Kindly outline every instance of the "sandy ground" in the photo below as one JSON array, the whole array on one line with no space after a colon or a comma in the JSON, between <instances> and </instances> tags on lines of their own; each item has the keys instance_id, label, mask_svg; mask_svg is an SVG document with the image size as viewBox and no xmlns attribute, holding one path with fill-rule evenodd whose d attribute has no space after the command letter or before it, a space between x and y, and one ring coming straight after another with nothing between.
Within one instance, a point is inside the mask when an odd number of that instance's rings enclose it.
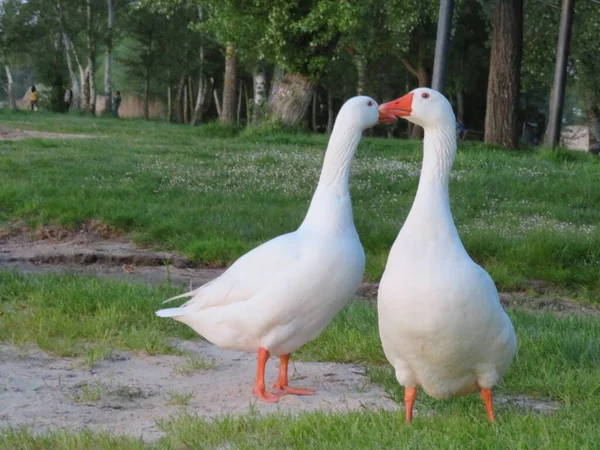
<instances>
[{"instance_id":1,"label":"sandy ground","mask_svg":"<svg viewBox=\"0 0 600 450\"><path fill-rule=\"evenodd\" d=\"M90 138L97 138L97 136L78 134L52 133L46 132L32 131L17 129L11 129L4 127L0 127L0 141L5 140L19 140L29 138L59 139L67 139Z\"/></svg>"},{"instance_id":2,"label":"sandy ground","mask_svg":"<svg viewBox=\"0 0 600 450\"><path fill-rule=\"evenodd\" d=\"M296 362L291 371L291 384L298 387L313 387L319 390L314 396L283 396L276 405L255 401L250 392L256 369L255 355L238 352L223 351L205 342L179 342L180 348L214 362L214 368L190 374L179 374L177 367L185 363L185 357L168 355L156 356L143 356L126 353L116 353L108 360L98 362L92 369L85 368L78 359L52 357L38 350L17 348L12 346L0 346L0 426L28 425L36 432L59 428L105 430L154 440L162 435L155 422L184 411L206 417L245 413L252 409L262 414L281 411L292 413L317 410L338 411L369 409L395 410L399 407L381 388L368 383L362 367L344 364ZM270 384L276 378L278 362L273 358L267 368L267 379ZM170 405L174 394L192 396L187 405Z\"/></svg>"},{"instance_id":3,"label":"sandy ground","mask_svg":"<svg viewBox=\"0 0 600 450\"><path fill-rule=\"evenodd\" d=\"M299 362L294 364L291 377L297 387L314 387L320 389L315 396L284 396L277 405L258 403L250 393L256 369L256 355L225 351L202 341L177 343L180 348L214 362L214 368L188 375L178 374L176 368L185 364L186 357L169 355L149 356L121 352L95 364L92 369L86 368L79 359L51 357L38 349L0 345L0 426L28 425L35 431L63 428L78 430L87 428L137 436L151 441L161 436L155 422L184 410L205 417L247 413L252 406L259 413L311 411L315 410L342 411L366 408L394 410L397 406L380 387L369 384L362 367L344 364ZM194 287L205 283L222 273L224 269L204 268L176 254L137 248L109 228L99 223L88 223L76 232L48 227L29 234L17 228L5 230L0 235L0 269L10 269L25 273L72 273L114 278L137 282L162 283L168 278L174 283ZM186 406L168 404L174 394L185 396L193 395ZM274 358L269 365L267 375L270 382L276 378L278 363Z\"/></svg>"}]
</instances>

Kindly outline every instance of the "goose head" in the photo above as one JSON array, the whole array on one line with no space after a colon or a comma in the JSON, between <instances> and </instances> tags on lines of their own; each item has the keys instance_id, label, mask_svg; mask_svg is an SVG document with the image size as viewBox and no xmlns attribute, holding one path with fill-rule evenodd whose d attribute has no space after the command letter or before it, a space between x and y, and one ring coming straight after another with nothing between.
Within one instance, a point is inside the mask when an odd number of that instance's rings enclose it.
<instances>
[{"instance_id":1,"label":"goose head","mask_svg":"<svg viewBox=\"0 0 600 450\"><path fill-rule=\"evenodd\" d=\"M412 91L404 96L392 101L383 104L379 106L379 123L394 123L399 116L415 124L426 128L434 126L447 125L454 127L456 122L455 116L449 101L440 92L427 88L419 88Z\"/></svg>"},{"instance_id":2,"label":"goose head","mask_svg":"<svg viewBox=\"0 0 600 450\"><path fill-rule=\"evenodd\" d=\"M372 127L378 123L379 117L378 105L376 101L367 96L357 96L346 101L340 110L336 119L336 124L340 123L350 128L357 128L362 131Z\"/></svg>"}]
</instances>

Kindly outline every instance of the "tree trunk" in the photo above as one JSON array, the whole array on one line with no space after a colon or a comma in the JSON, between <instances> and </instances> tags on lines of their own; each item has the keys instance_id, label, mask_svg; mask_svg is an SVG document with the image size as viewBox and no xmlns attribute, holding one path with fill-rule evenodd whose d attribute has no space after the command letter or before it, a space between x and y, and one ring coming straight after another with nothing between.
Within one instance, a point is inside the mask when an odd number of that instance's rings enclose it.
<instances>
[{"instance_id":1,"label":"tree trunk","mask_svg":"<svg viewBox=\"0 0 600 450\"><path fill-rule=\"evenodd\" d=\"M194 95L192 83L192 79L191 75L189 76L188 77L188 87L187 85L188 93L188 119L190 123L191 121L192 115L194 107L194 100L195 96Z\"/></svg>"},{"instance_id":2,"label":"tree trunk","mask_svg":"<svg viewBox=\"0 0 600 450\"><path fill-rule=\"evenodd\" d=\"M457 109L457 118L459 122L463 125L464 125L466 124L465 117L464 92L462 89L458 89L456 93Z\"/></svg>"},{"instance_id":3,"label":"tree trunk","mask_svg":"<svg viewBox=\"0 0 600 450\"><path fill-rule=\"evenodd\" d=\"M87 0L87 34L88 56L88 70L89 102L88 110L91 114L95 114L96 95L95 74L96 65L95 67L96 45L94 31L92 4L91 0Z\"/></svg>"},{"instance_id":4,"label":"tree trunk","mask_svg":"<svg viewBox=\"0 0 600 450\"><path fill-rule=\"evenodd\" d=\"M62 1L58 1L57 5L59 26L61 37L63 42L63 46L71 83L72 95L70 109L81 109L82 105L81 92L80 88L83 84L83 79L81 79L82 83L80 85L71 56L71 52L76 60L80 77L83 77L82 69L72 43L71 39L67 36L65 24L64 11Z\"/></svg>"},{"instance_id":5,"label":"tree trunk","mask_svg":"<svg viewBox=\"0 0 600 450\"><path fill-rule=\"evenodd\" d=\"M111 76L112 54L112 32L114 20L114 0L107 0L108 13L107 18L107 26L105 48L105 61L104 84L105 97L106 97L104 113L108 115L112 112L112 93Z\"/></svg>"},{"instance_id":6,"label":"tree trunk","mask_svg":"<svg viewBox=\"0 0 600 450\"><path fill-rule=\"evenodd\" d=\"M221 121L227 125L232 125L235 119L236 103L237 68L236 57L236 47L234 43L229 43L226 47L224 83L223 91L222 110Z\"/></svg>"},{"instance_id":7,"label":"tree trunk","mask_svg":"<svg viewBox=\"0 0 600 450\"><path fill-rule=\"evenodd\" d=\"M217 112L219 119L222 117L222 112L221 105L220 103L218 94L216 89L214 89L213 92L213 94L216 106Z\"/></svg>"},{"instance_id":8,"label":"tree trunk","mask_svg":"<svg viewBox=\"0 0 600 450\"><path fill-rule=\"evenodd\" d=\"M172 122L172 113L173 109L172 94L172 86L170 80L167 89L167 115L166 119L168 123Z\"/></svg>"},{"instance_id":9,"label":"tree trunk","mask_svg":"<svg viewBox=\"0 0 600 450\"><path fill-rule=\"evenodd\" d=\"M587 116L588 124L592 138L595 142L596 145L600 144L600 108L595 106L591 106L587 108Z\"/></svg>"},{"instance_id":10,"label":"tree trunk","mask_svg":"<svg viewBox=\"0 0 600 450\"><path fill-rule=\"evenodd\" d=\"M184 106L183 99L183 93L185 85L185 75L181 75L181 77L178 86L176 104L177 111L176 112L176 119L177 123L183 123L183 110Z\"/></svg>"},{"instance_id":11,"label":"tree trunk","mask_svg":"<svg viewBox=\"0 0 600 450\"><path fill-rule=\"evenodd\" d=\"M364 95L366 89L367 81L367 68L366 59L363 55L359 54L354 57L354 62L356 66L357 72L357 86L356 91L358 96Z\"/></svg>"},{"instance_id":12,"label":"tree trunk","mask_svg":"<svg viewBox=\"0 0 600 450\"><path fill-rule=\"evenodd\" d=\"M277 87L280 82L283 78L285 73L284 70L279 67L276 66L273 73L273 77L268 98L268 104L270 104L275 94L276 87Z\"/></svg>"},{"instance_id":13,"label":"tree trunk","mask_svg":"<svg viewBox=\"0 0 600 450\"><path fill-rule=\"evenodd\" d=\"M79 93L79 97L76 101L75 99L77 95L74 88L74 101L79 108L84 110L84 111L88 109L89 101L89 86L87 98L85 92L85 86L87 82L87 73L80 61L80 59L71 39L67 37L69 43L69 47L72 52L76 62L79 73L80 85L81 89Z\"/></svg>"},{"instance_id":14,"label":"tree trunk","mask_svg":"<svg viewBox=\"0 0 600 450\"><path fill-rule=\"evenodd\" d=\"M189 123L189 110L188 87L184 85L183 98L183 121L185 124Z\"/></svg>"},{"instance_id":15,"label":"tree trunk","mask_svg":"<svg viewBox=\"0 0 600 450\"><path fill-rule=\"evenodd\" d=\"M199 70L198 91L191 121L191 125L194 126L202 122L205 109L204 109L208 93L211 89L204 73L204 64L205 60L204 49L204 37L202 34L201 37L199 52ZM198 7L199 22L203 23L203 9L200 4Z\"/></svg>"},{"instance_id":16,"label":"tree trunk","mask_svg":"<svg viewBox=\"0 0 600 450\"><path fill-rule=\"evenodd\" d=\"M417 67L415 67L405 58L401 58L401 61L407 70L417 78L419 88L420 87L430 87L431 83L431 71L427 63L430 57L427 50L427 44L424 31L422 29L419 35L423 35L420 40L419 43ZM414 139L422 139L424 135L424 131L421 126L414 125L410 131L409 136Z\"/></svg>"},{"instance_id":17,"label":"tree trunk","mask_svg":"<svg viewBox=\"0 0 600 450\"><path fill-rule=\"evenodd\" d=\"M71 45L70 41L66 35L62 34L63 43L71 84L72 95L71 102L71 109L81 109L81 94L79 82L77 75L74 69L73 64L71 57Z\"/></svg>"},{"instance_id":18,"label":"tree trunk","mask_svg":"<svg viewBox=\"0 0 600 450\"><path fill-rule=\"evenodd\" d=\"M144 82L143 101L143 117L145 120L149 120L149 98L150 76L150 70L147 66L146 70Z\"/></svg>"},{"instance_id":19,"label":"tree trunk","mask_svg":"<svg viewBox=\"0 0 600 450\"><path fill-rule=\"evenodd\" d=\"M249 95L250 90L248 88L246 84L244 84L245 97L245 101L246 109L245 107L246 113L246 126L250 126L252 118L251 103Z\"/></svg>"},{"instance_id":20,"label":"tree trunk","mask_svg":"<svg viewBox=\"0 0 600 450\"><path fill-rule=\"evenodd\" d=\"M83 108L85 112L90 112L90 68L88 65L83 71Z\"/></svg>"},{"instance_id":21,"label":"tree trunk","mask_svg":"<svg viewBox=\"0 0 600 450\"><path fill-rule=\"evenodd\" d=\"M317 133L317 104L318 98L316 90L315 90L313 94L312 103L312 128L313 132Z\"/></svg>"},{"instance_id":22,"label":"tree trunk","mask_svg":"<svg viewBox=\"0 0 600 450\"><path fill-rule=\"evenodd\" d=\"M295 73L288 73L275 83L273 96L269 104L270 113L273 119L287 126L298 126L306 115L307 110L310 104L315 87L315 85L306 75Z\"/></svg>"},{"instance_id":23,"label":"tree trunk","mask_svg":"<svg viewBox=\"0 0 600 450\"><path fill-rule=\"evenodd\" d=\"M9 108L13 110L17 109L15 96L14 91L14 84L11 70L8 64L5 64L5 70L7 78L7 91Z\"/></svg>"},{"instance_id":24,"label":"tree trunk","mask_svg":"<svg viewBox=\"0 0 600 450\"><path fill-rule=\"evenodd\" d=\"M266 96L267 80L266 72L264 67L261 63L256 69L253 76L253 87L254 93L252 113L252 123L256 124L260 123L264 116L267 100Z\"/></svg>"},{"instance_id":25,"label":"tree trunk","mask_svg":"<svg viewBox=\"0 0 600 450\"><path fill-rule=\"evenodd\" d=\"M199 78L198 94L196 100L191 123L193 127L194 126L202 122L204 113L207 111L210 106L211 99L209 94L212 90L213 81L212 78L208 79L203 75L201 74Z\"/></svg>"},{"instance_id":26,"label":"tree trunk","mask_svg":"<svg viewBox=\"0 0 600 450\"><path fill-rule=\"evenodd\" d=\"M331 90L328 90L327 98L328 112L327 133L331 134L333 127L334 121L333 114L334 116L333 105L333 100L331 92Z\"/></svg>"},{"instance_id":27,"label":"tree trunk","mask_svg":"<svg viewBox=\"0 0 600 450\"><path fill-rule=\"evenodd\" d=\"M240 82L238 92L237 114L236 120L236 124L240 126L241 114L242 105L243 93L243 84L244 83Z\"/></svg>"},{"instance_id":28,"label":"tree trunk","mask_svg":"<svg viewBox=\"0 0 600 450\"><path fill-rule=\"evenodd\" d=\"M498 0L494 8L492 23L491 54L488 84L484 139L486 143L499 144L508 148L518 148L517 112L519 97L522 48L523 0Z\"/></svg>"}]
</instances>

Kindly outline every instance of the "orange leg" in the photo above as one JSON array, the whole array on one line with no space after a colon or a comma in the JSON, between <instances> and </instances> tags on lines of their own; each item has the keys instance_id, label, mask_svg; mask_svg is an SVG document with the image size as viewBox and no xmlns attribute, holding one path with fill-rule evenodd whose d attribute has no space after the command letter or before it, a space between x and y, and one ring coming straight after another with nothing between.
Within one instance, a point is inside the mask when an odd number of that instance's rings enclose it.
<instances>
[{"instance_id":1,"label":"orange leg","mask_svg":"<svg viewBox=\"0 0 600 450\"><path fill-rule=\"evenodd\" d=\"M493 393L492 389L481 389L481 397L485 405L487 411L487 415L490 421L490 422L494 423L495 422L494 418L493 407Z\"/></svg>"},{"instance_id":2,"label":"orange leg","mask_svg":"<svg viewBox=\"0 0 600 450\"><path fill-rule=\"evenodd\" d=\"M258 352L257 371L256 379L254 385L252 393L261 400L269 403L273 403L279 401L279 396L272 393L266 391L265 385L265 381L264 377L265 369L266 364L271 354L265 349L261 347Z\"/></svg>"},{"instance_id":3,"label":"orange leg","mask_svg":"<svg viewBox=\"0 0 600 450\"><path fill-rule=\"evenodd\" d=\"M288 385L288 366L289 362L290 354L280 356L280 365L278 377L276 381L273 386L273 388L278 390L283 391L288 394L297 395L312 395L317 391L314 389L304 389L294 388Z\"/></svg>"},{"instance_id":4,"label":"orange leg","mask_svg":"<svg viewBox=\"0 0 600 450\"><path fill-rule=\"evenodd\" d=\"M413 412L413 408L415 400L417 395L416 388L413 387L411 388L406 387L404 396L406 413L406 423L412 423Z\"/></svg>"}]
</instances>

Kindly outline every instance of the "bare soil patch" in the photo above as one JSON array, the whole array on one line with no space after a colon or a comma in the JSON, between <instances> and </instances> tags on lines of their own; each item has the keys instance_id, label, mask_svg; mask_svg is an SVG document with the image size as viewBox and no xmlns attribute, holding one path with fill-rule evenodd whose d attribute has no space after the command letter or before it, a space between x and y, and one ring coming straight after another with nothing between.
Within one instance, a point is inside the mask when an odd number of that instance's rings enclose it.
<instances>
[{"instance_id":1,"label":"bare soil patch","mask_svg":"<svg viewBox=\"0 0 600 450\"><path fill-rule=\"evenodd\" d=\"M15 129L4 127L0 127L0 141L5 140L20 140L30 138L60 139L96 138L100 136L95 135L73 134L44 132Z\"/></svg>"},{"instance_id":2,"label":"bare soil patch","mask_svg":"<svg viewBox=\"0 0 600 450\"><path fill-rule=\"evenodd\" d=\"M316 387L319 391L313 396L285 396L276 404L266 404L255 400L251 393L256 367L256 355L225 351L201 341L189 342L185 341L177 344L182 349L214 363L213 368L190 374L183 373L177 368L186 363L186 356L145 356L128 353L114 353L108 360L100 361L91 369L84 367L81 360L70 358L55 358L39 350L0 345L0 403L3 407L0 413L0 427L26 425L36 432L61 428L73 431L85 429L106 430L119 434L139 436L146 440L156 440L162 435L155 422L184 411L206 417L215 417L227 414L245 414L252 410L265 414L279 411L293 413L304 411L343 411L367 409L397 410L398 405L386 395L382 388L369 383L365 376L363 367L347 364L298 362L293 364L291 378L297 387ZM267 366L267 382L275 381L278 362L273 358Z\"/></svg>"},{"instance_id":3,"label":"bare soil patch","mask_svg":"<svg viewBox=\"0 0 600 450\"><path fill-rule=\"evenodd\" d=\"M30 232L17 225L0 230L0 269L13 269L27 274L64 273L87 275L158 284L166 282L188 287L197 287L223 274L224 268L207 267L173 252L164 252L135 246L121 232L97 219L85 223L76 231L50 225ZM500 300L505 307L517 307L533 311L553 312L559 314L580 314L600 316L600 309L578 303L566 298L561 298L551 294L551 284L540 280L530 280L522 291L500 293ZM377 299L378 283L363 282L357 293L359 297L373 301Z\"/></svg>"},{"instance_id":4,"label":"bare soil patch","mask_svg":"<svg viewBox=\"0 0 600 450\"><path fill-rule=\"evenodd\" d=\"M25 273L69 273L147 282L157 284L168 281L180 285L201 285L219 276L224 269L199 267L198 263L173 252L158 252L151 249L137 247L127 240L119 231L100 221L88 221L75 231L55 226L46 226L29 233L17 225L3 229L0 233L0 268L16 270Z\"/></svg>"}]
</instances>

